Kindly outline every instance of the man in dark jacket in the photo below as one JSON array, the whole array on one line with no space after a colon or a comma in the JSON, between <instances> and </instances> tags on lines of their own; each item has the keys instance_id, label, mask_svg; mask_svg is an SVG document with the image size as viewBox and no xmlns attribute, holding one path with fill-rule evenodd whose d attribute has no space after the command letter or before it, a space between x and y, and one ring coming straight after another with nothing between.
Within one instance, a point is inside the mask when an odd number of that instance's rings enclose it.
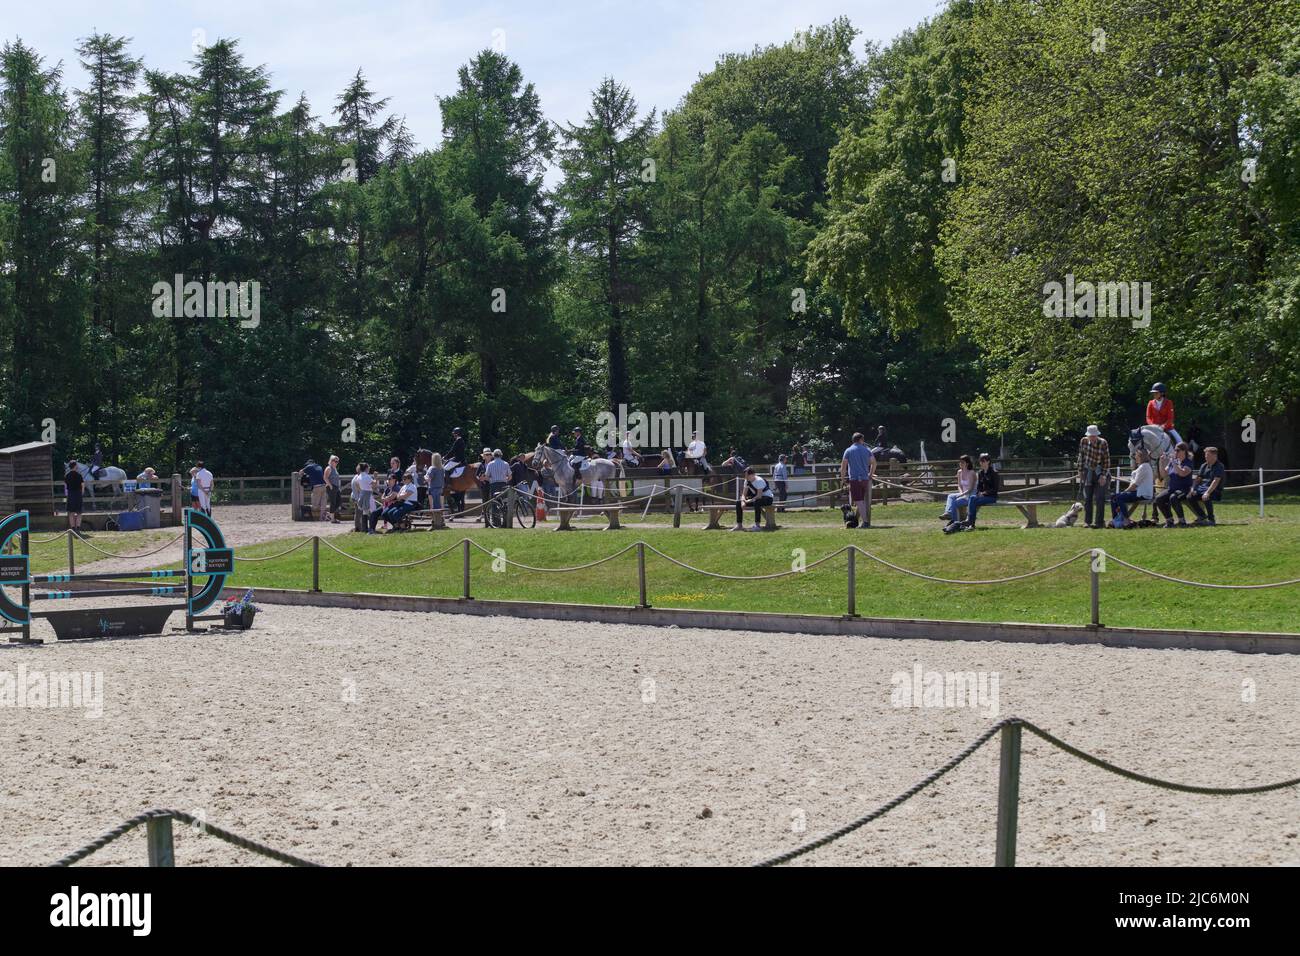
<instances>
[{"instance_id":1,"label":"man in dark jacket","mask_svg":"<svg viewBox=\"0 0 1300 956\"><path fill-rule=\"evenodd\" d=\"M968 505L968 516L965 524L966 528L971 529L975 527L976 516L979 507L997 502L1000 489L1000 476L997 471L993 469L989 453L981 453L979 460L980 469L977 478L976 492L970 499Z\"/></svg>"}]
</instances>

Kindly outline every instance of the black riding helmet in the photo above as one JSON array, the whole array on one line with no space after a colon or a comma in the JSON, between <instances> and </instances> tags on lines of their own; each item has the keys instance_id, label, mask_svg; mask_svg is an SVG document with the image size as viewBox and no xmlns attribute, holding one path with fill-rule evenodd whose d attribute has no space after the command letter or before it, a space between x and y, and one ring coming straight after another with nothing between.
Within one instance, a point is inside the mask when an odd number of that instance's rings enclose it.
<instances>
[{"instance_id":1,"label":"black riding helmet","mask_svg":"<svg viewBox=\"0 0 1300 956\"><path fill-rule=\"evenodd\" d=\"M1151 394L1157 393L1163 396L1166 394L1166 386L1161 382L1156 382L1150 389Z\"/></svg>"}]
</instances>

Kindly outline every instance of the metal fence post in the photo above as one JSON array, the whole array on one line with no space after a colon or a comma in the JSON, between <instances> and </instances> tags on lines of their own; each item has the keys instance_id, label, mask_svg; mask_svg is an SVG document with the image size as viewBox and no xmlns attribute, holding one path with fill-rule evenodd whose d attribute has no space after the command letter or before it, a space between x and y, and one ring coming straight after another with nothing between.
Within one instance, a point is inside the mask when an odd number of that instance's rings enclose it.
<instances>
[{"instance_id":1,"label":"metal fence post","mask_svg":"<svg viewBox=\"0 0 1300 956\"><path fill-rule=\"evenodd\" d=\"M470 570L470 540L466 538L462 540L463 552L463 591L462 595L463 599L467 600L471 599Z\"/></svg>"},{"instance_id":2,"label":"metal fence post","mask_svg":"<svg viewBox=\"0 0 1300 956\"><path fill-rule=\"evenodd\" d=\"M146 823L148 866L153 867L174 867L174 852L172 818L167 817L149 819Z\"/></svg>"},{"instance_id":3,"label":"metal fence post","mask_svg":"<svg viewBox=\"0 0 1300 956\"><path fill-rule=\"evenodd\" d=\"M647 586L645 564L645 547L643 542L637 542L637 557L639 592L639 607L645 608L649 607L647 596Z\"/></svg>"},{"instance_id":4,"label":"metal fence post","mask_svg":"<svg viewBox=\"0 0 1300 956\"><path fill-rule=\"evenodd\" d=\"M1094 549L1091 556L1090 567L1090 579L1091 627L1101 627L1099 606L1100 586L1100 573L1098 567L1098 559L1103 558L1104 552L1099 549Z\"/></svg>"},{"instance_id":5,"label":"metal fence post","mask_svg":"<svg viewBox=\"0 0 1300 956\"><path fill-rule=\"evenodd\" d=\"M67 532L68 565L70 574L75 574L74 534L71 528Z\"/></svg>"},{"instance_id":6,"label":"metal fence post","mask_svg":"<svg viewBox=\"0 0 1300 956\"><path fill-rule=\"evenodd\" d=\"M856 617L856 545L850 545L848 550L847 587L847 617Z\"/></svg>"},{"instance_id":7,"label":"metal fence post","mask_svg":"<svg viewBox=\"0 0 1300 956\"><path fill-rule=\"evenodd\" d=\"M312 558L313 574L313 579L312 592L320 592L319 579L319 536L313 536Z\"/></svg>"},{"instance_id":8,"label":"metal fence post","mask_svg":"<svg viewBox=\"0 0 1300 956\"><path fill-rule=\"evenodd\" d=\"M1000 758L995 867L1015 867L1021 751L1021 727L1018 722L1003 725L1001 732L1001 753Z\"/></svg>"}]
</instances>

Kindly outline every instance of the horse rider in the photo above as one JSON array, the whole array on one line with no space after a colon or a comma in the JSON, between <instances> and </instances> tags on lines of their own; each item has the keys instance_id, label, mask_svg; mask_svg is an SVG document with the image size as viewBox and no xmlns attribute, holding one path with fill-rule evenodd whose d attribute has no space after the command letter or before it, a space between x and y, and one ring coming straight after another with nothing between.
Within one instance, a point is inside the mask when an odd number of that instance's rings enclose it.
<instances>
[{"instance_id":1,"label":"horse rider","mask_svg":"<svg viewBox=\"0 0 1300 956\"><path fill-rule=\"evenodd\" d=\"M89 475L92 480L98 480L100 472L103 466L103 455L100 443L96 442L94 446L94 451L89 464Z\"/></svg>"},{"instance_id":2,"label":"horse rider","mask_svg":"<svg viewBox=\"0 0 1300 956\"><path fill-rule=\"evenodd\" d=\"M1160 382L1156 382L1151 388L1150 393L1152 397L1147 406L1146 413L1146 423L1163 429L1172 440L1172 446L1176 446L1182 439L1174 426L1174 404L1166 395L1166 386Z\"/></svg>"},{"instance_id":3,"label":"horse rider","mask_svg":"<svg viewBox=\"0 0 1300 956\"><path fill-rule=\"evenodd\" d=\"M574 443L571 454L574 457L578 457L583 459L587 458L587 454L589 447L583 435L581 427L575 427L572 431L574 438Z\"/></svg>"},{"instance_id":4,"label":"horse rider","mask_svg":"<svg viewBox=\"0 0 1300 956\"><path fill-rule=\"evenodd\" d=\"M560 425L552 425L547 438L544 443L548 447L563 452L565 449L564 441L560 434Z\"/></svg>"},{"instance_id":5,"label":"horse rider","mask_svg":"<svg viewBox=\"0 0 1300 956\"><path fill-rule=\"evenodd\" d=\"M698 433L692 432L690 441L685 452L685 459L692 464L693 474L706 474L711 471L707 461L707 445L698 437Z\"/></svg>"},{"instance_id":6,"label":"horse rider","mask_svg":"<svg viewBox=\"0 0 1300 956\"><path fill-rule=\"evenodd\" d=\"M444 469L449 477L456 477L456 471L466 463L466 441L460 428L455 426L452 430L452 442L449 448L443 453Z\"/></svg>"}]
</instances>

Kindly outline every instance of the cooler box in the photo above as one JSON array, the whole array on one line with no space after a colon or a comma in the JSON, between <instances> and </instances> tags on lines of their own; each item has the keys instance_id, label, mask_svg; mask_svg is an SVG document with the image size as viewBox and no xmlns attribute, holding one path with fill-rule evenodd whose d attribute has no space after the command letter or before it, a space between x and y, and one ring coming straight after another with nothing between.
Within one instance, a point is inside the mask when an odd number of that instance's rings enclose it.
<instances>
[{"instance_id":1,"label":"cooler box","mask_svg":"<svg viewBox=\"0 0 1300 956\"><path fill-rule=\"evenodd\" d=\"M118 513L116 520L120 531L139 531L144 529L145 525L145 513L134 511Z\"/></svg>"}]
</instances>

